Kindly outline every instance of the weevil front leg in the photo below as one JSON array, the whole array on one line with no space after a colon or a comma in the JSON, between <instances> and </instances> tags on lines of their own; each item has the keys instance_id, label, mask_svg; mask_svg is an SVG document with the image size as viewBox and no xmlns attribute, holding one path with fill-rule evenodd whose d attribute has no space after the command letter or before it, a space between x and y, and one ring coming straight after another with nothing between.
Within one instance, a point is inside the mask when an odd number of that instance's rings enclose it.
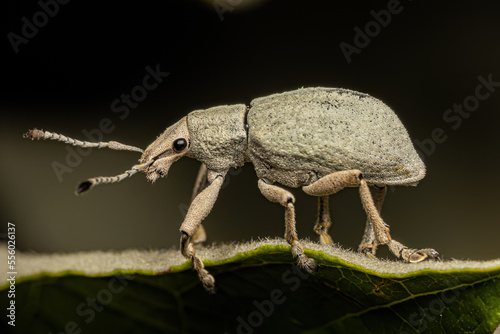
<instances>
[{"instance_id":1,"label":"weevil front leg","mask_svg":"<svg viewBox=\"0 0 500 334\"><path fill-rule=\"evenodd\" d=\"M313 272L316 266L314 261L305 255L303 248L298 240L296 229L296 223L294 203L295 199L291 193L280 187L266 183L263 179L259 179L258 186L262 194L270 201L274 203L278 203L285 207L285 238L291 247L293 257L297 259L297 265L311 273Z\"/></svg>"},{"instance_id":2,"label":"weevil front leg","mask_svg":"<svg viewBox=\"0 0 500 334\"><path fill-rule=\"evenodd\" d=\"M200 258L196 256L196 252L191 241L191 238L200 225L202 220L208 215L216 201L219 192L222 186L226 172L222 173L215 172L208 170L208 179L209 185L195 197L189 208L185 219L180 228L181 234L180 244L181 252L186 258L192 260L193 269L196 271L205 289L210 292L214 292L215 279L204 267L203 263Z\"/></svg>"},{"instance_id":3,"label":"weevil front leg","mask_svg":"<svg viewBox=\"0 0 500 334\"><path fill-rule=\"evenodd\" d=\"M357 170L350 170L335 172L325 176L311 184L302 188L307 194L314 196L324 196L335 193L346 187L352 187L359 186L361 200L369 223L372 227L375 238L374 244L379 245L387 244L391 252L398 257L400 257L409 262L419 262L427 258L438 258L438 253L434 250L429 248L417 250L409 248L391 238L390 234L389 227L381 218L373 199L370 191L361 171ZM370 228L368 228L368 238L370 238Z\"/></svg>"},{"instance_id":4,"label":"weevil front leg","mask_svg":"<svg viewBox=\"0 0 500 334\"><path fill-rule=\"evenodd\" d=\"M202 192L206 188L208 170L205 164L202 163L199 170L192 193L191 202L192 203L198 194ZM204 227L201 223L194 233L192 237L192 242L195 244L200 244L206 241L207 237L206 232Z\"/></svg>"},{"instance_id":5,"label":"weevil front leg","mask_svg":"<svg viewBox=\"0 0 500 334\"><path fill-rule=\"evenodd\" d=\"M319 235L320 243L327 245L333 245L332 239L328 233L329 228L332 224L329 211L329 196L319 196L318 199L318 210L317 219L314 227L314 231Z\"/></svg>"},{"instance_id":6,"label":"weevil front leg","mask_svg":"<svg viewBox=\"0 0 500 334\"><path fill-rule=\"evenodd\" d=\"M367 218L366 224L365 231L360 244L358 248L358 252L362 253L369 257L375 257L377 246L375 234L373 226ZM374 204L380 216L382 206L387 192L387 188L384 184L383 186L374 186L375 192L373 198Z\"/></svg>"}]
</instances>

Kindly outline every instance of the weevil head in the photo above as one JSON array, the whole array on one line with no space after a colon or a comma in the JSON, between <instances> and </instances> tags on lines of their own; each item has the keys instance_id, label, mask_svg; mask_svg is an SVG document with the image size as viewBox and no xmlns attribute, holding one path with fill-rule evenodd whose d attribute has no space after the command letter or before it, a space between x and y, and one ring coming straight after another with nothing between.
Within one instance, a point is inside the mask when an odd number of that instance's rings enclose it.
<instances>
[{"instance_id":1,"label":"weevil head","mask_svg":"<svg viewBox=\"0 0 500 334\"><path fill-rule=\"evenodd\" d=\"M187 118L185 117L176 123L168 128L152 143L148 146L139 160L140 164L144 164L146 166L142 169L146 174L147 178L152 182L156 181L159 177L163 177L167 175L170 168L173 163L188 153L191 145L187 122Z\"/></svg>"}]
</instances>

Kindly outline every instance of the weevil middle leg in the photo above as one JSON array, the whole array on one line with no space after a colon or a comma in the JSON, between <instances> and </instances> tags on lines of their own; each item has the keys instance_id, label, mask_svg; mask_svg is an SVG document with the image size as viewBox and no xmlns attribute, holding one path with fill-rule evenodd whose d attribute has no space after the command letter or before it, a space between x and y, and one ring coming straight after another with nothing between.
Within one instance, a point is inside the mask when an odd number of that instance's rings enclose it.
<instances>
[{"instance_id":1,"label":"weevil middle leg","mask_svg":"<svg viewBox=\"0 0 500 334\"><path fill-rule=\"evenodd\" d=\"M320 243L327 245L333 245L332 239L328 233L329 228L332 224L329 211L329 196L319 196L318 199L318 212L316 221L314 227L314 231L319 235Z\"/></svg>"},{"instance_id":2,"label":"weevil middle leg","mask_svg":"<svg viewBox=\"0 0 500 334\"><path fill-rule=\"evenodd\" d=\"M302 187L303 191L308 194L314 196L324 196L333 194L341 190L346 187L354 187L358 186L363 207L367 215L367 220L371 227L367 227L368 233L367 239L370 239L371 229L373 229L373 234L375 238L374 245L382 245L387 244L390 251L395 255L409 262L419 262L427 258L438 258L438 254L435 250L428 248L419 250L410 248L391 238L389 227L382 219L377 208L372 196L368 185L364 179L361 170L348 170L346 171L340 171L329 174L321 178L310 185ZM366 254L369 256L373 254Z\"/></svg>"},{"instance_id":3,"label":"weevil middle leg","mask_svg":"<svg viewBox=\"0 0 500 334\"><path fill-rule=\"evenodd\" d=\"M270 201L274 203L278 203L285 207L285 238L290 245L293 257L297 259L297 265L311 273L313 272L316 266L313 260L307 257L304 252L303 248L298 240L298 236L296 230L296 221L294 204L295 200L294 196L288 191L280 187L267 183L263 180L259 178L258 185L259 189L264 196Z\"/></svg>"}]
</instances>

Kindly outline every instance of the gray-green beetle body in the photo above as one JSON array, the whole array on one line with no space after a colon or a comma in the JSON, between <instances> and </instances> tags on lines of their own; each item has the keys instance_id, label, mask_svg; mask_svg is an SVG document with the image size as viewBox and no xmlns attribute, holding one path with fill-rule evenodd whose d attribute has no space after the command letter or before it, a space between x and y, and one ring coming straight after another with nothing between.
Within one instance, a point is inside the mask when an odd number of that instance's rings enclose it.
<instances>
[{"instance_id":1,"label":"gray-green beetle body","mask_svg":"<svg viewBox=\"0 0 500 334\"><path fill-rule=\"evenodd\" d=\"M181 252L192 264L206 289L213 291L215 281L205 268L200 258L195 253L193 243L205 241L205 234L201 222L212 210L229 168L242 166L248 162L253 164L257 173L259 190L269 200L285 207L285 237L299 266L311 272L315 266L314 261L306 256L298 239L295 224L295 198L290 192L274 183L296 188L301 187L306 194L318 197L318 216L314 229L323 244L334 245L327 231L331 225L328 204L329 196L347 187L359 187L361 200L367 216L365 232L358 251L373 258L379 245L387 245L392 253L409 262L419 262L427 258L438 258L438 253L431 248L419 249L409 248L391 238L388 227L379 215L386 192L386 185L414 185L425 176L425 167L415 150L405 129L393 111L382 102L366 94L335 88L306 88L253 100L249 107L242 104L221 106L192 112L165 130L143 153L138 164L122 174L111 177L92 178L80 184L77 194L86 191L98 184L116 182L142 171L151 182L166 176L172 164L185 155L203 162L193 192L192 201L181 228ZM112 149L143 152L140 148L113 142L91 143L77 140L58 134L34 129L24 136L33 139L51 139L82 147L108 147ZM375 191L373 196L368 186L373 184Z\"/></svg>"},{"instance_id":2,"label":"gray-green beetle body","mask_svg":"<svg viewBox=\"0 0 500 334\"><path fill-rule=\"evenodd\" d=\"M406 130L392 110L382 102L368 95L344 89L326 88L307 88L256 99L252 101L247 118L249 127L247 155L255 167L258 177L292 187L308 185L320 178L336 171L356 169L363 171L364 177L369 184L392 185L414 185L425 176L425 166L414 149Z\"/></svg>"},{"instance_id":3,"label":"gray-green beetle body","mask_svg":"<svg viewBox=\"0 0 500 334\"><path fill-rule=\"evenodd\" d=\"M425 166L414 149L407 132L394 112L381 101L363 93L338 88L306 88L252 100L249 108L242 104L215 107L191 112L186 117L191 147L187 155L204 163L209 170L221 171L231 167L240 167L246 162L252 162L259 178L291 187L299 187L308 185L324 176L337 171L357 169L362 170L366 181L373 185L414 185L425 176ZM152 155L146 152L141 162L147 161ZM159 144L155 142L146 151L157 148ZM165 142L163 134L156 142Z\"/></svg>"}]
</instances>

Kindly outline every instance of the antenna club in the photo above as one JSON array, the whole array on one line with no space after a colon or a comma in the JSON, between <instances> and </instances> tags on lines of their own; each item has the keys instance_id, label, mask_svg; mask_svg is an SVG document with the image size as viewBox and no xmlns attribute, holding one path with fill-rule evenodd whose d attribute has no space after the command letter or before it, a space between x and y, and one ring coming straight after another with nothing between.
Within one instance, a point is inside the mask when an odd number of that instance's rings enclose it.
<instances>
[{"instance_id":1,"label":"antenna club","mask_svg":"<svg viewBox=\"0 0 500 334\"><path fill-rule=\"evenodd\" d=\"M33 130L30 130L24 134L23 133L23 138L35 140L33 139L36 139L38 140L44 138L45 132L46 131L35 129L31 129Z\"/></svg>"},{"instance_id":2,"label":"antenna club","mask_svg":"<svg viewBox=\"0 0 500 334\"><path fill-rule=\"evenodd\" d=\"M88 181L81 182L75 191L76 195L79 195L91 189L94 184L94 182L87 180Z\"/></svg>"}]
</instances>

